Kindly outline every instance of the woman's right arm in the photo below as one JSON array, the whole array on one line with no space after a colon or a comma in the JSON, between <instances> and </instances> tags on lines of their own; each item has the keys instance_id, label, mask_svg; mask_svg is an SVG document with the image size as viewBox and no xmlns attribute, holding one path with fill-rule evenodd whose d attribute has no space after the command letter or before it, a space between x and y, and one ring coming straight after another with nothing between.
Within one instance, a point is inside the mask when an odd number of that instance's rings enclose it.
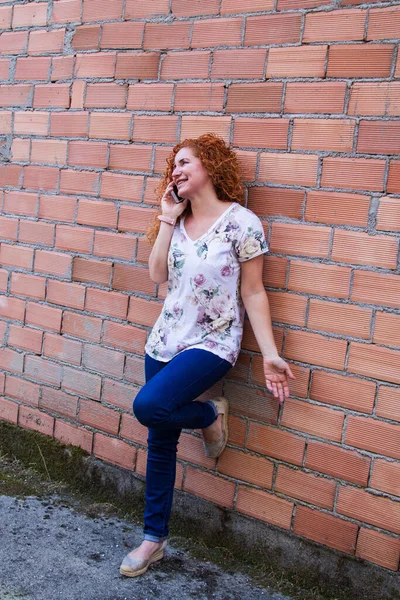
<instances>
[{"instance_id":1,"label":"woman's right arm","mask_svg":"<svg viewBox=\"0 0 400 600\"><path fill-rule=\"evenodd\" d=\"M151 280L158 284L165 283L168 279L168 253L174 229L174 225L161 221L159 232L151 252L149 259L149 272ZM162 214L168 218L175 221L183 212L187 205L187 200L179 204L174 203L170 194L173 188L172 181L167 187L162 198L161 203Z\"/></svg>"}]
</instances>

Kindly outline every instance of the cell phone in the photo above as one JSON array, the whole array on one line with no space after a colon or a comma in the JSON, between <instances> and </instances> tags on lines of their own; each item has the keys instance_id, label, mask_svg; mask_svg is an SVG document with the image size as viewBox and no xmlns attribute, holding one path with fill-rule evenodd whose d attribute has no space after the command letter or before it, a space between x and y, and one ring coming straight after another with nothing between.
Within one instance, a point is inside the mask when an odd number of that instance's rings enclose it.
<instances>
[{"instance_id":1,"label":"cell phone","mask_svg":"<svg viewBox=\"0 0 400 600\"><path fill-rule=\"evenodd\" d=\"M176 203L180 203L184 201L184 198L181 198L178 194L178 189L176 185L175 186L174 184L173 189L171 192L171 196L174 202Z\"/></svg>"}]
</instances>

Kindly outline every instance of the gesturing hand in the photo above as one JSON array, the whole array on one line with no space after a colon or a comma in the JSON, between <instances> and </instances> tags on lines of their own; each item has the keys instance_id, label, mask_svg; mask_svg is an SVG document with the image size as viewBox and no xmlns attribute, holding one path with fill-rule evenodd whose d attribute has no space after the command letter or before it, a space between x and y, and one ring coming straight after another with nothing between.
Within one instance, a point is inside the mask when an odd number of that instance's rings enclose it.
<instances>
[{"instance_id":1,"label":"gesturing hand","mask_svg":"<svg viewBox=\"0 0 400 600\"><path fill-rule=\"evenodd\" d=\"M274 358L264 358L263 361L264 374L266 379L266 388L272 393L275 398L279 398L279 400L282 404L285 398L289 397L289 384L288 379L295 379L295 378L288 364L279 356Z\"/></svg>"}]
</instances>

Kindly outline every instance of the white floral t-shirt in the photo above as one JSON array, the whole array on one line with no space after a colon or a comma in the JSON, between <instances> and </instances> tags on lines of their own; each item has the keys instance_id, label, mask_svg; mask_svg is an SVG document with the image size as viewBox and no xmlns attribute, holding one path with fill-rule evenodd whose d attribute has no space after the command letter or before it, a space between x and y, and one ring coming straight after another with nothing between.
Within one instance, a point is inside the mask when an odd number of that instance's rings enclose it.
<instances>
[{"instance_id":1,"label":"white floral t-shirt","mask_svg":"<svg viewBox=\"0 0 400 600\"><path fill-rule=\"evenodd\" d=\"M235 202L229 206L208 231L195 241L190 240L186 232L183 219L175 226L168 255L168 267L169 271L168 292L162 311L148 339L145 350L154 359L165 362L169 361L177 354L185 350L194 348L208 350L235 365L239 353L243 330L244 307L240 295L240 263L269 251L261 222L255 214Z\"/></svg>"}]
</instances>

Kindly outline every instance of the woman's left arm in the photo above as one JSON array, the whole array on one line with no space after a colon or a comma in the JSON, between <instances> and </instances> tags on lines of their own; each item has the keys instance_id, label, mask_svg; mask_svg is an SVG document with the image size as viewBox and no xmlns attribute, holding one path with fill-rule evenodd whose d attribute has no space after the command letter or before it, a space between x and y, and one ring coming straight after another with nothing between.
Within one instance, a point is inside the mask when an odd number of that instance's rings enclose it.
<instances>
[{"instance_id":1,"label":"woman's left arm","mask_svg":"<svg viewBox=\"0 0 400 600\"><path fill-rule=\"evenodd\" d=\"M267 389L282 402L289 396L289 385L288 380L295 378L288 364L279 356L274 339L268 298L262 281L263 261L262 255L241 263L241 296L258 344L263 356L263 365Z\"/></svg>"}]
</instances>

